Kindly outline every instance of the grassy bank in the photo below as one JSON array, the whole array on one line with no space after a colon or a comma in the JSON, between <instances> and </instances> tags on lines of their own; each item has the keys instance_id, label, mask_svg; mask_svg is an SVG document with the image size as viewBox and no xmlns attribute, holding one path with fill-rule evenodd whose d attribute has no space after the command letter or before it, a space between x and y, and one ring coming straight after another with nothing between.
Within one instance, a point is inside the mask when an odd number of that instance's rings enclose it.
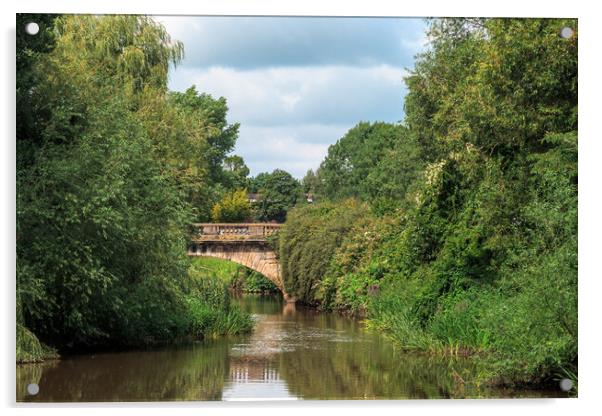
<instances>
[{"instance_id":1,"label":"grassy bank","mask_svg":"<svg viewBox=\"0 0 602 416\"><path fill-rule=\"evenodd\" d=\"M515 268L500 271L500 276L484 275L472 282L452 269L442 269L441 259L415 267L412 271L401 268L399 257L411 253L411 248L403 246L405 233L396 232L397 226L384 220L352 229L340 245L330 253L312 251L316 264L322 264L322 278L316 279L320 269L303 269L301 259L294 278L305 279L305 284L287 287L302 300L321 307L365 317L368 327L383 332L405 350L428 351L439 354L478 355L480 364L474 383L509 384L534 384L552 382L563 375L571 374L575 379L577 360L576 319L576 268L574 247L569 243L532 261L526 255ZM289 267L288 283L291 278L290 269L296 263L286 260L296 258L304 249L311 250L314 242L295 240L296 250L283 256ZM312 287L309 292L299 287ZM465 278L463 282L449 280ZM291 235L283 232L282 239Z\"/></svg>"},{"instance_id":2,"label":"grassy bank","mask_svg":"<svg viewBox=\"0 0 602 416\"><path fill-rule=\"evenodd\" d=\"M304 302L364 317L370 327L385 333L404 349L451 354L478 354L480 366L474 382L509 385L548 383L564 375L577 373L577 259L576 136L567 134L553 139L556 146L525 160L509 174L502 172L496 161L445 160L423 174L430 179L416 184L411 203L382 217L371 212L369 205L351 200L303 208L293 211L280 234L280 257L287 290Z\"/></svg>"},{"instance_id":3,"label":"grassy bank","mask_svg":"<svg viewBox=\"0 0 602 416\"><path fill-rule=\"evenodd\" d=\"M209 257L197 257L192 260L192 270L201 273L208 273L214 275L231 289L247 293L279 293L278 287L272 282L259 273L233 262Z\"/></svg>"}]
</instances>

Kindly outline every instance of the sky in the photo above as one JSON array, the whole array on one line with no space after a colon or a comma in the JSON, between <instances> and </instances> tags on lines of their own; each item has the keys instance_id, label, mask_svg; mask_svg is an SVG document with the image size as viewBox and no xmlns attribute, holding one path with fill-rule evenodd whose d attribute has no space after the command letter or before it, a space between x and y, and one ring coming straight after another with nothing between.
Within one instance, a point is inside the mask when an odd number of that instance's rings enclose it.
<instances>
[{"instance_id":1,"label":"sky","mask_svg":"<svg viewBox=\"0 0 602 416\"><path fill-rule=\"evenodd\" d=\"M403 120L403 99L406 92L402 77L413 67L415 55L426 48L425 23L423 19L397 18L258 17L154 16L155 20L163 24L172 38L183 42L185 54L183 61L170 73L170 90L183 91L192 86L215 97L225 97L229 106L228 123L240 123L239 137L233 153L243 157L253 176L280 168L301 179L309 169L316 169L327 153L328 148L360 121L397 122Z\"/></svg>"}]
</instances>

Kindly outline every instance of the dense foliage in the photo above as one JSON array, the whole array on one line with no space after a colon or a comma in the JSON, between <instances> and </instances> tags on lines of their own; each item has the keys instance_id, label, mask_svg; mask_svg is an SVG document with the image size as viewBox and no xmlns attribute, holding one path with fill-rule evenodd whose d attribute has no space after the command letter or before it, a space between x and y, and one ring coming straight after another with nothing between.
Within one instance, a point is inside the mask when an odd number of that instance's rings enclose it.
<instances>
[{"instance_id":1,"label":"dense foliage","mask_svg":"<svg viewBox=\"0 0 602 416\"><path fill-rule=\"evenodd\" d=\"M406 127L381 122L373 123L361 122L350 130L335 144L329 147L328 154L318 169L317 179L312 177L312 171L304 179L305 188L313 189L324 197L334 200L355 197L371 202L371 206L379 213L393 209L406 192L408 187L416 177L420 167L417 146Z\"/></svg>"},{"instance_id":2,"label":"dense foliage","mask_svg":"<svg viewBox=\"0 0 602 416\"><path fill-rule=\"evenodd\" d=\"M303 302L366 317L368 325L391 336L402 348L481 355L479 376L488 382L507 384L542 382L577 374L577 21L572 19L443 19L430 21L430 46L406 78L405 121L399 124L361 122L331 147L317 172L310 171L301 183L281 169L251 178L242 158L232 155L239 125L227 123L227 103L191 88L182 93L167 91L168 69L182 59L183 47L150 18L137 16L36 16L42 31L36 36L17 34L17 358L25 362L43 359L57 349L144 344L245 331L252 327L250 318L229 303L228 286L269 289L270 285L251 272L219 266L217 271L199 262L191 264L185 253L188 224L195 221L287 221L279 236L279 254L286 291ZM301 204L304 193L317 195L317 205ZM563 26L573 27L574 35L567 39L558 35ZM245 188L259 196L251 206ZM19 15L16 20L21 27L32 16Z\"/></svg>"},{"instance_id":3,"label":"dense foliage","mask_svg":"<svg viewBox=\"0 0 602 416\"><path fill-rule=\"evenodd\" d=\"M289 173L281 169L277 169L270 173L261 173L251 180L250 191L254 193L258 193L259 199L254 205L255 215L256 219L261 222L284 222L287 216L287 212L301 200L301 184Z\"/></svg>"},{"instance_id":4,"label":"dense foliage","mask_svg":"<svg viewBox=\"0 0 602 416\"><path fill-rule=\"evenodd\" d=\"M336 250L347 234L362 217L366 208L352 199L339 205L328 203L312 206L299 207L291 211L285 226L279 233L279 259L285 288L288 293L299 300L308 303L315 303L318 299L316 295L316 290Z\"/></svg>"},{"instance_id":5,"label":"dense foliage","mask_svg":"<svg viewBox=\"0 0 602 416\"><path fill-rule=\"evenodd\" d=\"M504 384L544 382L577 372L577 21L555 19L443 19L430 22L431 49L419 56L413 72L406 78L405 126L360 123L332 147L316 175L323 198L335 202L291 212L281 235L280 253L287 290L307 302L366 316L368 325L388 334L403 348L462 353L482 353L480 377L485 381ZM373 207L356 217L349 201L336 202L353 195ZM558 35L565 25L574 29L575 35L567 40ZM309 175L307 182L315 185L316 180Z\"/></svg>"},{"instance_id":6,"label":"dense foliage","mask_svg":"<svg viewBox=\"0 0 602 416\"><path fill-rule=\"evenodd\" d=\"M250 186L249 169L246 165L243 158L237 155L229 156L224 159L223 163L226 179L227 186L232 189L246 189Z\"/></svg>"},{"instance_id":7,"label":"dense foliage","mask_svg":"<svg viewBox=\"0 0 602 416\"><path fill-rule=\"evenodd\" d=\"M17 119L17 318L22 334L35 334L41 341L60 349L110 345L137 345L166 341L214 331L198 311L204 308L229 317L229 308L203 303L204 290L188 273L189 262L185 253L188 224L196 219L208 219L213 202L218 200L225 176L222 162L236 141L237 126L225 122L227 107L224 99L214 99L191 88L184 93L167 92L167 69L182 58L183 45L170 39L164 28L145 16L91 16L81 15L42 19L41 36L18 34ZM31 16L20 15L17 22L24 24ZM232 330L234 325L218 323Z\"/></svg>"},{"instance_id":8,"label":"dense foliage","mask_svg":"<svg viewBox=\"0 0 602 416\"><path fill-rule=\"evenodd\" d=\"M246 190L234 190L236 191L227 192L224 196L221 201L216 204L212 209L212 220L215 222L240 222L249 221L251 214L251 207Z\"/></svg>"}]
</instances>

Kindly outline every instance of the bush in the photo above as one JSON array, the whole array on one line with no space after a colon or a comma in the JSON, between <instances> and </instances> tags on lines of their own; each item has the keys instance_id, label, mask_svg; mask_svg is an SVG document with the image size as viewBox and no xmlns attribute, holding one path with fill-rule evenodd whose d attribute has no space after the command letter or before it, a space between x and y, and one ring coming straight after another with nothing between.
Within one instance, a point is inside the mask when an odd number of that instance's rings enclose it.
<instances>
[{"instance_id":1,"label":"bush","mask_svg":"<svg viewBox=\"0 0 602 416\"><path fill-rule=\"evenodd\" d=\"M212 211L212 220L215 222L230 222L234 223L248 220L251 216L251 206L247 196L246 190L238 190L226 193L220 202L213 206Z\"/></svg>"},{"instance_id":2,"label":"bush","mask_svg":"<svg viewBox=\"0 0 602 416\"><path fill-rule=\"evenodd\" d=\"M303 302L312 304L316 303L316 295L320 282L327 272L332 258L344 238L369 210L367 206L351 199L339 204L325 203L296 208L291 211L285 226L279 231L279 258L286 292Z\"/></svg>"},{"instance_id":3,"label":"bush","mask_svg":"<svg viewBox=\"0 0 602 416\"><path fill-rule=\"evenodd\" d=\"M17 323L16 330L16 363L31 363L43 361L47 359L58 358L57 352L53 349L41 343L35 335L21 324Z\"/></svg>"},{"instance_id":4,"label":"bush","mask_svg":"<svg viewBox=\"0 0 602 416\"><path fill-rule=\"evenodd\" d=\"M342 204L327 204L293 212L281 235L280 247L289 287L296 287L306 294L303 300L324 307L366 316L368 326L383 332L405 349L429 350L447 354L479 354L479 372L472 381L502 384L543 383L565 374L576 374L577 346L577 242L576 135L548 135L544 142L553 145L548 151L505 165L495 158L475 165L473 156L456 158L426 173L427 179L416 187L419 197L411 209L376 218L366 214L351 227L348 215L354 210ZM342 221L347 225L340 234L331 233Z\"/></svg>"},{"instance_id":5,"label":"bush","mask_svg":"<svg viewBox=\"0 0 602 416\"><path fill-rule=\"evenodd\" d=\"M413 72L406 78L405 121L403 126L360 123L332 147L317 173L319 188L330 198L356 194L366 199L377 219L346 203L329 203L292 213L281 234L280 255L287 289L306 302L346 311L366 311L368 325L381 330L405 348L481 355L480 381L505 384L540 383L566 375L577 377L577 23L575 19L441 19L430 22L431 50L419 56ZM565 24L575 29L575 35L567 40L556 35Z\"/></svg>"}]
</instances>

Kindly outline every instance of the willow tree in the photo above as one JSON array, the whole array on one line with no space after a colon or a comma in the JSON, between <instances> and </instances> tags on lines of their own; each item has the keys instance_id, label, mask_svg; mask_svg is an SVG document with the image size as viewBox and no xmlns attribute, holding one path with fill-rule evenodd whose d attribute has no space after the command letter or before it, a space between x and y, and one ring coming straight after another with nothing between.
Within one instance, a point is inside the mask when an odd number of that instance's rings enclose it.
<instances>
[{"instance_id":1,"label":"willow tree","mask_svg":"<svg viewBox=\"0 0 602 416\"><path fill-rule=\"evenodd\" d=\"M36 81L30 88L36 125L32 127L39 136L31 165L21 169L17 179L17 286L24 324L43 340L55 346L66 348L106 343L135 344L173 338L186 332L187 324L184 298L186 282L185 232L193 214L183 175L192 163L199 163L199 171L209 171L215 145L205 131L208 126L220 132L225 127L206 115L206 123L189 123L190 117L167 94L168 69L182 59L183 45L172 40L162 26L145 16L58 16L52 29L54 47L39 56L32 68ZM208 175L194 177L199 188L213 186ZM192 145L192 154L199 154L200 163L185 157ZM211 113L200 108L199 113Z\"/></svg>"},{"instance_id":2,"label":"willow tree","mask_svg":"<svg viewBox=\"0 0 602 416\"><path fill-rule=\"evenodd\" d=\"M175 114L177 118L176 124L177 128L172 127L163 141L170 169L177 179L193 208L196 220L204 221L209 220L212 206L220 200L226 188L232 188L231 178L223 167L229 153L233 150L238 134L239 124L229 124L226 119L228 108L225 98L215 98L205 93L198 93L195 87L191 87L184 92L170 92L164 107ZM157 125L165 129L166 124L164 116ZM150 116L156 118L161 113L155 109Z\"/></svg>"}]
</instances>

